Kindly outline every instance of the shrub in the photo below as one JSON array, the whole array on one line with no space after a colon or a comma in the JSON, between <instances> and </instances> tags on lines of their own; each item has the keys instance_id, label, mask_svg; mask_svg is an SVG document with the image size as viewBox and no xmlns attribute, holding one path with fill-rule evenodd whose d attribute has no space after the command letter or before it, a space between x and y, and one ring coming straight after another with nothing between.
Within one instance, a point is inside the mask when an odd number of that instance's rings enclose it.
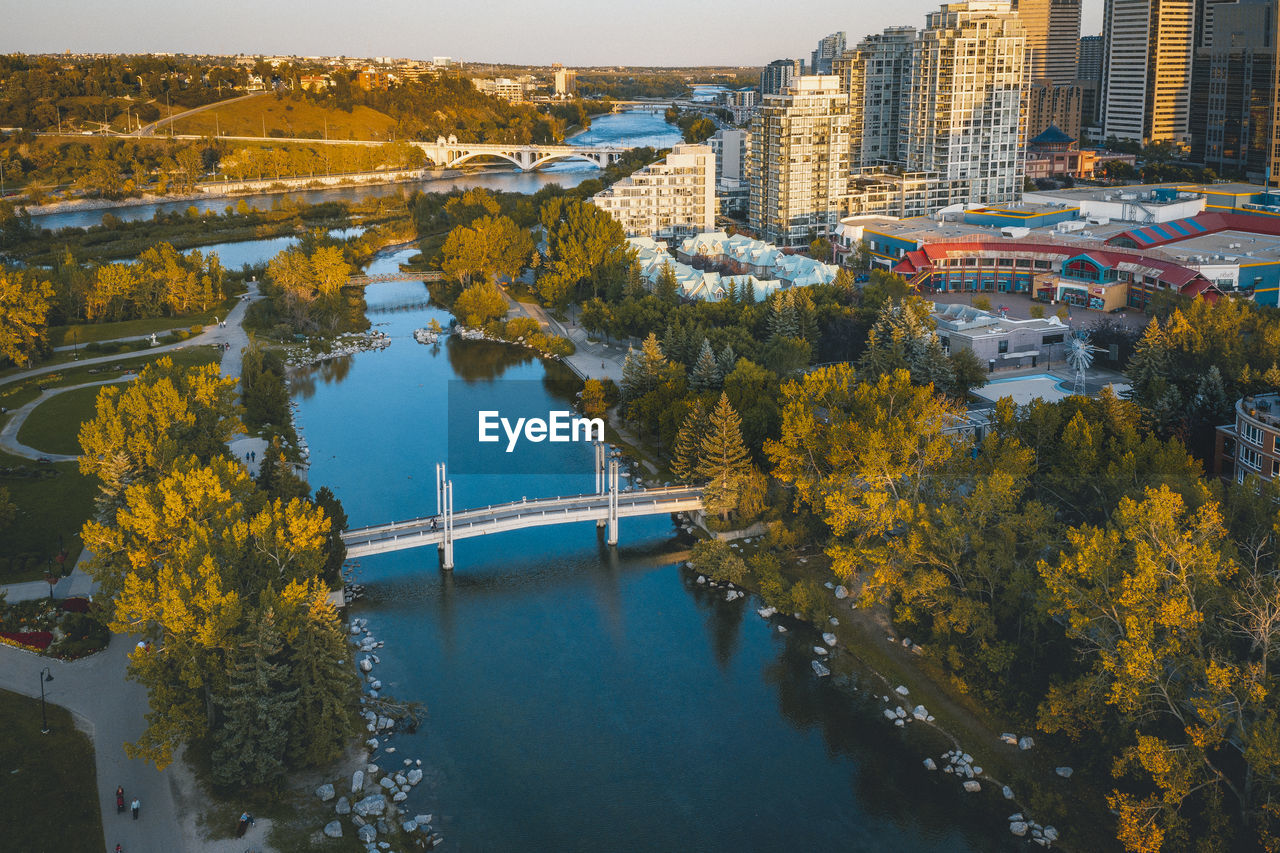
<instances>
[{"instance_id":1,"label":"shrub","mask_svg":"<svg viewBox=\"0 0 1280 853\"><path fill-rule=\"evenodd\" d=\"M190 335L198 335L203 333L204 329L203 325L197 324L190 327Z\"/></svg>"}]
</instances>

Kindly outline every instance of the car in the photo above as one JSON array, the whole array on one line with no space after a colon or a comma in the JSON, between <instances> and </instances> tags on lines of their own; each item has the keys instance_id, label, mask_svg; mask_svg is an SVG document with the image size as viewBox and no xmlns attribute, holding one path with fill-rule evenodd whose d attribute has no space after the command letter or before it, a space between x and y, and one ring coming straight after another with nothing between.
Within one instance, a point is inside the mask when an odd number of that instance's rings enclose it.
<instances>
[{"instance_id":1,"label":"car","mask_svg":"<svg viewBox=\"0 0 1280 853\"><path fill-rule=\"evenodd\" d=\"M37 463L44 464L52 464L52 460L46 456L41 456L36 459Z\"/></svg>"}]
</instances>

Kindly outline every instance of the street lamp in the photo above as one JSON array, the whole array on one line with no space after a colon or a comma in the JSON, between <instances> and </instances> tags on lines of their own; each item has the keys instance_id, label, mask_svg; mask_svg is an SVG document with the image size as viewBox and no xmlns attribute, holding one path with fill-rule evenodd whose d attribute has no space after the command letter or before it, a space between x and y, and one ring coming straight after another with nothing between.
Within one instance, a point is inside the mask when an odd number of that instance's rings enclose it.
<instances>
[{"instance_id":1,"label":"street lamp","mask_svg":"<svg viewBox=\"0 0 1280 853\"><path fill-rule=\"evenodd\" d=\"M45 693L45 683L54 680L49 667L45 667L40 673L41 700L42 722L41 734L50 734L50 729L47 722L47 715Z\"/></svg>"}]
</instances>

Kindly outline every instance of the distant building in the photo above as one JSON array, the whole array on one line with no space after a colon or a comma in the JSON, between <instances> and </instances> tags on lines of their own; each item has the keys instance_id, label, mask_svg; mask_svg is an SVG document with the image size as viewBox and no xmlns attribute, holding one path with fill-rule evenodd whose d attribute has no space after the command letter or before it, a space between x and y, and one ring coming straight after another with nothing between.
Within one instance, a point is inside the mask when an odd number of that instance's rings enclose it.
<instances>
[{"instance_id":1,"label":"distant building","mask_svg":"<svg viewBox=\"0 0 1280 853\"><path fill-rule=\"evenodd\" d=\"M1212 7L1213 19L1209 43L1197 49L1192 77L1190 118L1191 158L1222 174L1246 176L1249 180L1264 181L1270 161L1276 78L1276 4L1272 2L1218 3Z\"/></svg>"},{"instance_id":2,"label":"distant building","mask_svg":"<svg viewBox=\"0 0 1280 853\"><path fill-rule=\"evenodd\" d=\"M356 79L357 86L366 91L385 89L387 85L387 75L371 66L367 66L366 68L358 72Z\"/></svg>"},{"instance_id":3,"label":"distant building","mask_svg":"<svg viewBox=\"0 0 1280 853\"><path fill-rule=\"evenodd\" d=\"M758 103L758 93L756 89L749 87L733 90L724 93L723 97L725 106L730 111L734 124L741 124L748 120L753 113Z\"/></svg>"},{"instance_id":4,"label":"distant building","mask_svg":"<svg viewBox=\"0 0 1280 853\"><path fill-rule=\"evenodd\" d=\"M716 156L716 181L743 181L746 177L746 162L750 132L739 129L720 129L707 141Z\"/></svg>"},{"instance_id":5,"label":"distant building","mask_svg":"<svg viewBox=\"0 0 1280 853\"><path fill-rule=\"evenodd\" d=\"M552 65L553 81L553 95L558 98L573 98L576 94L576 71L564 67L558 63Z\"/></svg>"},{"instance_id":6,"label":"distant building","mask_svg":"<svg viewBox=\"0 0 1280 853\"><path fill-rule=\"evenodd\" d=\"M1028 120L1026 132L1028 137L1034 137L1055 126L1074 139L1078 139L1081 135L1082 91L1078 85L1054 85L1050 80L1037 80L1030 87L1028 97Z\"/></svg>"},{"instance_id":7,"label":"distant building","mask_svg":"<svg viewBox=\"0 0 1280 853\"><path fill-rule=\"evenodd\" d=\"M1155 142L1181 142L1187 139L1196 0L1106 0L1104 11L1104 67L1101 97L1102 135L1145 144Z\"/></svg>"},{"instance_id":8,"label":"distant building","mask_svg":"<svg viewBox=\"0 0 1280 853\"><path fill-rule=\"evenodd\" d=\"M822 38L811 55L811 73L817 75L827 75L833 73L832 63L845 52L846 42L846 35L845 31L839 31Z\"/></svg>"},{"instance_id":9,"label":"distant building","mask_svg":"<svg viewBox=\"0 0 1280 853\"><path fill-rule=\"evenodd\" d=\"M1074 179L1093 179L1099 160L1098 152L1091 149L1080 149L1075 138L1066 133L1055 125L1051 125L1028 143L1026 167L1026 176L1032 180L1068 177ZM1134 155L1124 155L1132 160Z\"/></svg>"},{"instance_id":10,"label":"distant building","mask_svg":"<svg viewBox=\"0 0 1280 853\"><path fill-rule=\"evenodd\" d=\"M328 89L332 84L332 78L327 75L304 75L299 78L299 84L302 90L312 92L319 92Z\"/></svg>"},{"instance_id":11,"label":"distant building","mask_svg":"<svg viewBox=\"0 0 1280 853\"><path fill-rule=\"evenodd\" d=\"M1016 0L1014 7L1026 33L1026 48L1029 59L1029 78L1035 80L1046 79L1056 86L1072 86L1078 75L1078 58L1081 18L1081 0Z\"/></svg>"},{"instance_id":12,"label":"distant building","mask_svg":"<svg viewBox=\"0 0 1280 853\"><path fill-rule=\"evenodd\" d=\"M665 242L657 241L649 237L635 237L628 240L629 246L635 253L640 275L650 290L655 290L666 271L675 279L679 295L686 300L716 302L731 298L748 301L761 302L782 287L782 281L775 279L762 281L749 274L727 275L718 271L697 269L672 257Z\"/></svg>"},{"instance_id":13,"label":"distant building","mask_svg":"<svg viewBox=\"0 0 1280 853\"><path fill-rule=\"evenodd\" d=\"M767 94L752 121L748 167L750 174L749 223L763 239L788 247L808 244L814 237L828 234L838 222L848 187L850 141L847 97L841 93L837 77L827 75L796 77L788 94Z\"/></svg>"},{"instance_id":14,"label":"distant building","mask_svg":"<svg viewBox=\"0 0 1280 853\"><path fill-rule=\"evenodd\" d=\"M1103 65L1103 41L1101 36L1082 36L1079 41L1079 50L1078 73L1076 84L1081 88L1082 127L1095 127L1100 123L1099 106Z\"/></svg>"},{"instance_id":15,"label":"distant building","mask_svg":"<svg viewBox=\"0 0 1280 853\"><path fill-rule=\"evenodd\" d=\"M783 94L790 88L792 81L804 75L804 61L800 59L780 59L772 62L761 72L760 91L761 96L773 94Z\"/></svg>"},{"instance_id":16,"label":"distant building","mask_svg":"<svg viewBox=\"0 0 1280 853\"><path fill-rule=\"evenodd\" d=\"M833 282L838 272L837 267L806 255L788 253L769 243L738 234L731 236L722 231L709 231L683 240L677 251L677 260L688 264L701 263L715 266L723 273L733 276L748 275L760 282L777 281L784 288L809 286Z\"/></svg>"},{"instance_id":17,"label":"distant building","mask_svg":"<svg viewBox=\"0 0 1280 853\"><path fill-rule=\"evenodd\" d=\"M680 238L712 229L715 221L715 154L709 145L676 144L664 160L644 167L592 197L590 202L608 213L619 222L627 236L645 236L657 238Z\"/></svg>"},{"instance_id":18,"label":"distant building","mask_svg":"<svg viewBox=\"0 0 1280 853\"><path fill-rule=\"evenodd\" d=\"M526 82L509 78L473 78L472 83L480 92L506 100L512 103L520 103L525 101L529 86Z\"/></svg>"},{"instance_id":19,"label":"distant building","mask_svg":"<svg viewBox=\"0 0 1280 853\"><path fill-rule=\"evenodd\" d=\"M844 211L850 215L876 215L903 218L930 216L945 208L968 203L970 196L970 181L963 179L952 179L939 172L916 172L887 167L860 170L850 176Z\"/></svg>"},{"instance_id":20,"label":"distant building","mask_svg":"<svg viewBox=\"0 0 1280 853\"><path fill-rule=\"evenodd\" d=\"M1242 398L1235 405L1235 423L1216 428L1214 473L1222 478L1242 483L1251 475L1267 481L1280 478L1280 393L1271 392Z\"/></svg>"}]
</instances>

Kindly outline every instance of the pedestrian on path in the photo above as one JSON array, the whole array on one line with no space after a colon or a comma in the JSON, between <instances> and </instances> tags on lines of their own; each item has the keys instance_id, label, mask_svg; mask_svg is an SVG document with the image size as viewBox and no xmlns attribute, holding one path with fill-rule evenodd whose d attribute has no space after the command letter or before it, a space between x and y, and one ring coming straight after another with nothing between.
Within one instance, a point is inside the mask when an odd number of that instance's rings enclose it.
<instances>
[{"instance_id":1,"label":"pedestrian on path","mask_svg":"<svg viewBox=\"0 0 1280 853\"><path fill-rule=\"evenodd\" d=\"M114 853L123 853L122 845L118 844L117 844L115 848Z\"/></svg>"},{"instance_id":2,"label":"pedestrian on path","mask_svg":"<svg viewBox=\"0 0 1280 853\"><path fill-rule=\"evenodd\" d=\"M125 808L125 800L122 786L118 786L115 793L116 797L117 813L123 813Z\"/></svg>"},{"instance_id":3,"label":"pedestrian on path","mask_svg":"<svg viewBox=\"0 0 1280 853\"><path fill-rule=\"evenodd\" d=\"M135 797L132 801L131 806L131 810L133 819L137 820L139 816L140 807L140 803L139 799Z\"/></svg>"}]
</instances>

